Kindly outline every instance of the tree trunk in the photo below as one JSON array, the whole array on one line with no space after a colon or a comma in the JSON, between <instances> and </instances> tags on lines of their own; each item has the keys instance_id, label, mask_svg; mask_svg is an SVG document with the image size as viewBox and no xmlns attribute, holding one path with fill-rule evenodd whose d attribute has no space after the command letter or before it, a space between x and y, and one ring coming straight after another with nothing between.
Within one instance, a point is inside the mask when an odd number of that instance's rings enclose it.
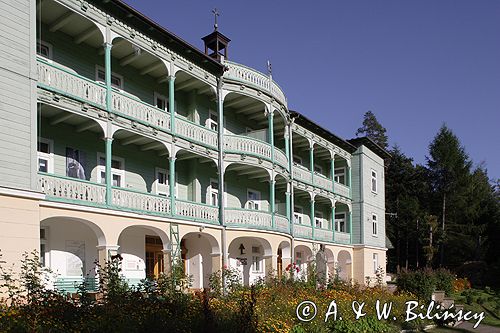
<instances>
[{"instance_id":1,"label":"tree trunk","mask_svg":"<svg viewBox=\"0 0 500 333\"><path fill-rule=\"evenodd\" d=\"M445 227L446 207L446 193L443 194L442 213L442 239L440 245L441 249L440 254L440 262L439 266L442 267L444 263L445 236Z\"/></svg>"},{"instance_id":2,"label":"tree trunk","mask_svg":"<svg viewBox=\"0 0 500 333\"><path fill-rule=\"evenodd\" d=\"M416 224L416 267L418 270L419 266L419 221L417 217Z\"/></svg>"}]
</instances>

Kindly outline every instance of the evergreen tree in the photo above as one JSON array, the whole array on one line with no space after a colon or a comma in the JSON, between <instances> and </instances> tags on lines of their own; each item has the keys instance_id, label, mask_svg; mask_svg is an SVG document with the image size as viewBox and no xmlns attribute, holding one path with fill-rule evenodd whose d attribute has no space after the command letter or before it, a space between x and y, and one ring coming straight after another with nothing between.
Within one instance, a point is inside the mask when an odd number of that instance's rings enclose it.
<instances>
[{"instance_id":1,"label":"evergreen tree","mask_svg":"<svg viewBox=\"0 0 500 333\"><path fill-rule=\"evenodd\" d=\"M470 175L471 162L469 158L456 135L444 124L429 146L429 157L427 157L427 162L432 189L434 196L433 203L440 203L431 207L436 215L440 216L441 231L440 248L439 250L440 258L439 262L440 266L445 264L445 246L448 242L447 237L449 229L452 235L456 235L458 225L462 224L465 219L465 210L470 201L470 197L467 195L471 180ZM452 252L447 258L447 262L453 262L450 257L454 254Z\"/></svg>"},{"instance_id":2,"label":"evergreen tree","mask_svg":"<svg viewBox=\"0 0 500 333\"><path fill-rule=\"evenodd\" d=\"M356 131L356 136L363 135L368 137L376 143L385 149L389 148L388 147L388 138L386 134L386 130L378 121L376 117L372 111L367 111L364 115L362 127L358 128L357 133Z\"/></svg>"}]
</instances>

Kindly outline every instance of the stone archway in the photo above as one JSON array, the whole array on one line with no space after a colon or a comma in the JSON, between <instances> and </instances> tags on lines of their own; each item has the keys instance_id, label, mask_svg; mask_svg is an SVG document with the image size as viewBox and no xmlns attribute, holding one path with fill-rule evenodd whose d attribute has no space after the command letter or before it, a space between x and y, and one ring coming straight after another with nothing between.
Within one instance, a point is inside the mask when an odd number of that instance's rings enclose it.
<instances>
[{"instance_id":1,"label":"stone archway","mask_svg":"<svg viewBox=\"0 0 500 333\"><path fill-rule=\"evenodd\" d=\"M204 233L192 232L183 236L182 241L185 251L183 259L184 261L185 273L192 277L192 288L197 289L209 288L209 279L211 274L219 269L220 253L220 248L216 239L211 235Z\"/></svg>"}]
</instances>

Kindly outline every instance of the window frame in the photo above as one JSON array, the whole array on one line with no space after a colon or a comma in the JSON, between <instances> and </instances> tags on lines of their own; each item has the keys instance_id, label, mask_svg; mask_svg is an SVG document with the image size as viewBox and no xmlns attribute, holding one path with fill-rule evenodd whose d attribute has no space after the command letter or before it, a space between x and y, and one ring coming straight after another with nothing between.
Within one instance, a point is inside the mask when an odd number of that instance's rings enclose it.
<instances>
[{"instance_id":1,"label":"window frame","mask_svg":"<svg viewBox=\"0 0 500 333\"><path fill-rule=\"evenodd\" d=\"M153 99L154 97L154 106L157 108L166 112L168 112L168 97L155 91L154 94ZM164 101L165 106L163 109L158 107L157 104L158 104L157 101L159 99L163 99Z\"/></svg>"},{"instance_id":2,"label":"window frame","mask_svg":"<svg viewBox=\"0 0 500 333\"><path fill-rule=\"evenodd\" d=\"M113 155L112 157L112 161L115 160L120 162L122 168L121 169L111 168L111 175L119 175L121 178L121 182L120 186L115 186L121 188L126 188L125 175L125 159L121 157L118 157ZM104 178L104 183L100 173L105 173L105 169L106 169L105 165L101 165L100 162L101 158L107 159L104 153L98 151L97 156L97 183L101 184L105 184L105 180ZM115 187L114 184L113 187Z\"/></svg>"},{"instance_id":3,"label":"window frame","mask_svg":"<svg viewBox=\"0 0 500 333\"><path fill-rule=\"evenodd\" d=\"M346 167L338 167L334 168L334 182L339 184L346 185L346 178L347 172ZM343 176L344 178L344 182L340 182L340 176ZM338 176L336 173L337 170L342 170L342 174L341 172Z\"/></svg>"},{"instance_id":4,"label":"window frame","mask_svg":"<svg viewBox=\"0 0 500 333\"><path fill-rule=\"evenodd\" d=\"M317 164L314 164L314 173L317 174L323 175L323 167ZM320 171L316 171L317 168Z\"/></svg>"},{"instance_id":5,"label":"window frame","mask_svg":"<svg viewBox=\"0 0 500 333\"><path fill-rule=\"evenodd\" d=\"M54 141L51 139L47 139L42 137L38 137L37 146L37 163L38 165L37 172L42 172L44 171L39 171L40 164L38 160L43 159L47 161L47 171L44 173L50 174L54 174ZM44 143L48 145L49 149L49 153L40 152L39 149L39 143Z\"/></svg>"},{"instance_id":6,"label":"window frame","mask_svg":"<svg viewBox=\"0 0 500 333\"><path fill-rule=\"evenodd\" d=\"M263 273L262 257L259 255L252 255L252 273Z\"/></svg>"},{"instance_id":7,"label":"window frame","mask_svg":"<svg viewBox=\"0 0 500 333\"><path fill-rule=\"evenodd\" d=\"M210 183L208 187L209 197L208 195L209 200L208 204L217 207L219 207L219 201L218 203L219 197L219 183L218 179L212 178L210 178ZM216 198L217 204L218 205L214 205L212 202L212 194L216 194L217 200ZM217 188L212 187L212 183L217 183Z\"/></svg>"},{"instance_id":8,"label":"window frame","mask_svg":"<svg viewBox=\"0 0 500 333\"><path fill-rule=\"evenodd\" d=\"M303 160L300 156L296 155L293 155L292 160L294 165L304 166L303 165ZM298 161L300 162L296 162L296 158Z\"/></svg>"},{"instance_id":9,"label":"window frame","mask_svg":"<svg viewBox=\"0 0 500 333\"><path fill-rule=\"evenodd\" d=\"M314 221L315 223L315 228L317 228L324 229L323 224L324 220L324 216L323 212L319 211L315 211ZM319 228L318 226L318 221L319 219L320 224Z\"/></svg>"},{"instance_id":10,"label":"window frame","mask_svg":"<svg viewBox=\"0 0 500 333\"><path fill-rule=\"evenodd\" d=\"M346 233L347 227L347 213L345 212L337 212L336 211L334 220L335 222L335 231L337 232ZM344 231L341 231L340 225L340 221L342 221L343 219L344 225ZM338 215L343 215L343 218L338 219L337 216Z\"/></svg>"},{"instance_id":11,"label":"window frame","mask_svg":"<svg viewBox=\"0 0 500 333\"><path fill-rule=\"evenodd\" d=\"M294 217L294 221L293 219L294 224L296 224L303 225L303 221L304 221L303 217L304 215L303 211L303 206L298 205L294 205L294 212L293 211ZM297 217L300 218L300 223L297 223L296 220ZM298 209L300 209L300 212L296 212L295 210Z\"/></svg>"},{"instance_id":12,"label":"window frame","mask_svg":"<svg viewBox=\"0 0 500 333\"><path fill-rule=\"evenodd\" d=\"M371 181L370 186L371 188L371 192L375 194L378 194L378 172L373 169L371 169ZM374 186L375 184L375 188L374 190Z\"/></svg>"},{"instance_id":13,"label":"window frame","mask_svg":"<svg viewBox=\"0 0 500 333\"><path fill-rule=\"evenodd\" d=\"M155 179L153 183L154 194L168 197L169 195L169 187L168 189L169 183L169 174L167 170L165 168L155 167ZM165 176L165 183L163 184L159 182L158 175L159 173L163 173ZM165 190L162 190L161 187L165 187Z\"/></svg>"},{"instance_id":14,"label":"window frame","mask_svg":"<svg viewBox=\"0 0 500 333\"><path fill-rule=\"evenodd\" d=\"M379 268L378 259L378 253L373 253L372 257L373 267L373 273L376 274L377 272L378 266Z\"/></svg>"},{"instance_id":15,"label":"window frame","mask_svg":"<svg viewBox=\"0 0 500 333\"><path fill-rule=\"evenodd\" d=\"M218 131L219 125L219 116L217 112L213 110L209 109L208 117L205 123L205 127L213 131ZM217 121L213 120L211 117L213 114L217 119ZM215 124L216 129L212 129L211 125Z\"/></svg>"},{"instance_id":16,"label":"window frame","mask_svg":"<svg viewBox=\"0 0 500 333\"><path fill-rule=\"evenodd\" d=\"M37 56L39 56L47 60L51 63L52 63L53 57L53 45L41 39L37 39L36 52ZM48 56L43 55L39 53L38 52L38 44L40 44L42 46L47 47L48 51Z\"/></svg>"},{"instance_id":17,"label":"window frame","mask_svg":"<svg viewBox=\"0 0 500 333\"><path fill-rule=\"evenodd\" d=\"M123 76L117 73L113 72L111 72L111 76L113 77L114 76L120 80L120 87L117 87L112 85L112 88L114 88L120 91L121 92L123 92L124 88L124 81ZM105 68L99 65L96 65L95 68L95 81L101 83L105 85L105 79L103 80L102 81L99 77L99 71L100 71L104 72L104 76L105 74Z\"/></svg>"},{"instance_id":18,"label":"window frame","mask_svg":"<svg viewBox=\"0 0 500 333\"><path fill-rule=\"evenodd\" d=\"M39 257L40 262L43 266L44 267L50 267L50 259L49 236L50 228L47 226L40 226L40 232L43 228L44 232L44 236L46 237L42 238L39 234L40 240L40 259ZM45 249L43 257L43 262L42 259L42 253L41 248L43 244L45 248Z\"/></svg>"},{"instance_id":19,"label":"window frame","mask_svg":"<svg viewBox=\"0 0 500 333\"><path fill-rule=\"evenodd\" d=\"M258 211L262 210L262 199L261 192L250 188L247 188L247 196L246 209L254 210L258 210ZM249 195L250 192L253 192L257 194L257 199L253 200L250 200ZM249 208L251 202L255 203L253 204L257 203L257 204L258 209L253 208Z\"/></svg>"},{"instance_id":20,"label":"window frame","mask_svg":"<svg viewBox=\"0 0 500 333\"><path fill-rule=\"evenodd\" d=\"M372 219L371 217L372 227L372 236L377 237L378 237L378 214L374 213L372 213ZM374 218L375 216L375 220Z\"/></svg>"}]
</instances>

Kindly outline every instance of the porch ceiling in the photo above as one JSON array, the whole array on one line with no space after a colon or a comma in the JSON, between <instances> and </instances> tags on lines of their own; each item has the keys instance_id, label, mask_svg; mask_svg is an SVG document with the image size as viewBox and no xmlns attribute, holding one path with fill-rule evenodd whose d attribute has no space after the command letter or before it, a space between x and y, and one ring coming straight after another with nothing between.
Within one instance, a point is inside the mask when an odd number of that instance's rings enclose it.
<instances>
[{"instance_id":1,"label":"porch ceiling","mask_svg":"<svg viewBox=\"0 0 500 333\"><path fill-rule=\"evenodd\" d=\"M47 119L50 125L64 124L72 126L77 133L88 131L96 133L102 133L102 130L98 123L93 120L89 118L54 107L49 105L42 104L40 111L40 116Z\"/></svg>"}]
</instances>

